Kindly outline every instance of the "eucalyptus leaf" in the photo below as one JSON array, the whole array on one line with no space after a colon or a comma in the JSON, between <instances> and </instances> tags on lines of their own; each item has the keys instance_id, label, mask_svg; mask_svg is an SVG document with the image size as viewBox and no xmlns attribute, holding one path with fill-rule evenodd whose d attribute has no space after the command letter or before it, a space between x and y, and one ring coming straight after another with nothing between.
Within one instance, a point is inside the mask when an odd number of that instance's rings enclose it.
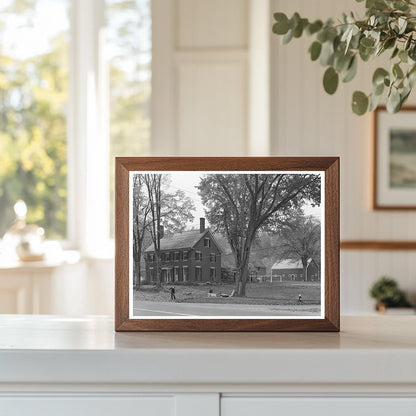
<instances>
[{"instance_id":1,"label":"eucalyptus leaf","mask_svg":"<svg viewBox=\"0 0 416 416\"><path fill-rule=\"evenodd\" d=\"M357 59L355 55L351 58L351 59L347 70L345 71L343 75L342 80L345 83L350 82L355 76L357 72L357 66L358 68Z\"/></svg>"},{"instance_id":2,"label":"eucalyptus leaf","mask_svg":"<svg viewBox=\"0 0 416 416\"><path fill-rule=\"evenodd\" d=\"M293 32L294 31L290 30L283 36L282 42L284 45L289 43L292 40L293 36Z\"/></svg>"},{"instance_id":3,"label":"eucalyptus leaf","mask_svg":"<svg viewBox=\"0 0 416 416\"><path fill-rule=\"evenodd\" d=\"M399 64L394 64L392 68L392 74L396 77L394 78L399 79L403 78L404 74Z\"/></svg>"},{"instance_id":4,"label":"eucalyptus leaf","mask_svg":"<svg viewBox=\"0 0 416 416\"><path fill-rule=\"evenodd\" d=\"M385 87L384 83L380 84L373 86L373 95L380 96L383 94Z\"/></svg>"},{"instance_id":5,"label":"eucalyptus leaf","mask_svg":"<svg viewBox=\"0 0 416 416\"><path fill-rule=\"evenodd\" d=\"M411 33L408 37L405 44L404 49L407 50L410 48L413 38L413 33Z\"/></svg>"},{"instance_id":6,"label":"eucalyptus leaf","mask_svg":"<svg viewBox=\"0 0 416 416\"><path fill-rule=\"evenodd\" d=\"M406 50L400 50L400 51L398 55L399 59L404 63L407 63L408 61L408 54Z\"/></svg>"},{"instance_id":7,"label":"eucalyptus leaf","mask_svg":"<svg viewBox=\"0 0 416 416\"><path fill-rule=\"evenodd\" d=\"M387 98L386 104L387 110L391 113L395 113L400 109L401 97L399 91L395 88L393 86L390 93Z\"/></svg>"},{"instance_id":8,"label":"eucalyptus leaf","mask_svg":"<svg viewBox=\"0 0 416 416\"><path fill-rule=\"evenodd\" d=\"M334 49L333 42L329 41L326 41L322 46L322 48L320 56L320 62L322 66L325 66L332 65L334 60Z\"/></svg>"},{"instance_id":9,"label":"eucalyptus leaf","mask_svg":"<svg viewBox=\"0 0 416 416\"><path fill-rule=\"evenodd\" d=\"M323 23L321 20L316 20L316 21L310 24L309 25L306 30L309 35L312 35L318 32L322 29Z\"/></svg>"},{"instance_id":10,"label":"eucalyptus leaf","mask_svg":"<svg viewBox=\"0 0 416 416\"><path fill-rule=\"evenodd\" d=\"M323 81L323 85L326 92L331 95L335 93L337 89L339 80L339 76L338 74L333 67L328 67L324 74Z\"/></svg>"},{"instance_id":11,"label":"eucalyptus leaf","mask_svg":"<svg viewBox=\"0 0 416 416\"><path fill-rule=\"evenodd\" d=\"M398 54L400 50L398 47L395 47L391 56L390 59L394 59Z\"/></svg>"},{"instance_id":12,"label":"eucalyptus leaf","mask_svg":"<svg viewBox=\"0 0 416 416\"><path fill-rule=\"evenodd\" d=\"M368 108L369 104L369 100L365 93L364 93L360 91L356 91L353 93L352 102L352 109L354 113L358 115L362 115L365 114Z\"/></svg>"},{"instance_id":13,"label":"eucalyptus leaf","mask_svg":"<svg viewBox=\"0 0 416 416\"><path fill-rule=\"evenodd\" d=\"M372 82L374 86L376 86L380 84L384 84L384 79L390 74L383 68L377 68L374 72L372 79Z\"/></svg>"},{"instance_id":14,"label":"eucalyptus leaf","mask_svg":"<svg viewBox=\"0 0 416 416\"><path fill-rule=\"evenodd\" d=\"M273 33L280 34L278 35L283 35L287 33L288 32L290 28L289 21L288 17L283 13L278 12L280 13L274 13L274 18L276 22L273 26Z\"/></svg>"},{"instance_id":15,"label":"eucalyptus leaf","mask_svg":"<svg viewBox=\"0 0 416 416\"><path fill-rule=\"evenodd\" d=\"M375 110L378 106L381 100L382 96L383 95L379 95L371 94L369 104L369 109L367 110L371 111Z\"/></svg>"},{"instance_id":16,"label":"eucalyptus leaf","mask_svg":"<svg viewBox=\"0 0 416 416\"><path fill-rule=\"evenodd\" d=\"M320 42L316 41L314 41L311 45L309 49L311 60L314 61L318 59L320 55L322 49L322 45Z\"/></svg>"}]
</instances>

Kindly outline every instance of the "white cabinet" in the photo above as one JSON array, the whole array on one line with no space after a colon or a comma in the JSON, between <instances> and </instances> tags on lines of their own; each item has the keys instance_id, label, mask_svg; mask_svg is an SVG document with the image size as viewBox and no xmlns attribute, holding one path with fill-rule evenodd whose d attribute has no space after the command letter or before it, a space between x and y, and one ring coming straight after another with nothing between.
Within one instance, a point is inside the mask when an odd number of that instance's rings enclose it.
<instances>
[{"instance_id":1,"label":"white cabinet","mask_svg":"<svg viewBox=\"0 0 416 416\"><path fill-rule=\"evenodd\" d=\"M104 317L63 318L56 316L37 315L0 316L0 416L119 416L334 416L416 416L416 316L397 316L349 317L341 319L341 333L114 333L114 320Z\"/></svg>"},{"instance_id":2,"label":"white cabinet","mask_svg":"<svg viewBox=\"0 0 416 416\"><path fill-rule=\"evenodd\" d=\"M62 397L52 396L44 396L40 395L40 397L26 397L0 398L0 414L10 416L53 416L57 415L62 416L142 416L175 416L175 400L173 396L169 397L164 396L154 397L103 397L91 395L87 397L71 396Z\"/></svg>"},{"instance_id":3,"label":"white cabinet","mask_svg":"<svg viewBox=\"0 0 416 416\"><path fill-rule=\"evenodd\" d=\"M359 416L363 415L368 416L389 416L393 415L408 416L414 416L416 413L416 398L327 398L286 398L264 397L224 397L221 402L221 416L276 416L280 415L301 416L350 416L355 415Z\"/></svg>"}]
</instances>

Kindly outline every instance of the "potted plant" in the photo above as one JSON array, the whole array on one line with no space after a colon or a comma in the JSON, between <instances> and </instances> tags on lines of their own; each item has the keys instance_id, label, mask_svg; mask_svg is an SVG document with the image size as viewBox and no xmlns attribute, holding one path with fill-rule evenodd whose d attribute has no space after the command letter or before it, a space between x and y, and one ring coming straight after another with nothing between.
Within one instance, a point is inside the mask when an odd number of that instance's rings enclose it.
<instances>
[{"instance_id":1,"label":"potted plant","mask_svg":"<svg viewBox=\"0 0 416 416\"><path fill-rule=\"evenodd\" d=\"M385 94L387 110L392 113L399 111L413 89L416 76L416 0L365 0L365 18L359 19L353 13L345 14L338 19L318 20L312 22L296 13L290 18L280 11L274 14L275 22L272 29L275 34L283 36L283 44L289 43L293 38L298 38L305 34L311 35L314 39L310 46L309 53L312 61L319 61L322 66L326 68L323 78L323 84L325 91L329 94L334 94L340 81L349 82L355 77L359 61L366 62L375 57L388 53L390 64L383 65L375 70L372 80L372 90L369 94L359 91L354 91L352 99L352 111L358 115L362 115L376 108ZM361 4L364 0L355 0Z\"/></svg>"},{"instance_id":2,"label":"potted plant","mask_svg":"<svg viewBox=\"0 0 416 416\"><path fill-rule=\"evenodd\" d=\"M374 283L370 290L370 296L376 300L376 310L380 312L386 312L387 308L410 308L411 306L409 302L406 297L405 293L399 288L397 283L394 279L384 276L378 280Z\"/></svg>"}]
</instances>

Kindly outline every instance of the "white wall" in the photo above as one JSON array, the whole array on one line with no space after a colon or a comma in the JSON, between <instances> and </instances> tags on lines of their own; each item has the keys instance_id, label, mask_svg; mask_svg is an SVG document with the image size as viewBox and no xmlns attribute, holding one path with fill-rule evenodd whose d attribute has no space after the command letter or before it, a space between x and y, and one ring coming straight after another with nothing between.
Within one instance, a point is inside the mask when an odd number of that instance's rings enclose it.
<instances>
[{"instance_id":1,"label":"white wall","mask_svg":"<svg viewBox=\"0 0 416 416\"><path fill-rule=\"evenodd\" d=\"M341 156L341 240L416 240L416 212L373 212L370 207L372 168L371 139L371 115L359 117L352 114L350 107L352 92L357 89L370 92L372 71L378 63L359 63L359 76L349 84L342 84L334 96L327 95L322 88L322 77L324 70L318 63L310 61L307 50L312 40L308 37L293 40L289 45L282 45L278 36L272 36L272 75L271 146L273 155L286 156ZM341 251L341 309L343 314L367 313L371 311L373 303L368 295L368 290L374 280L385 274L395 277L403 288L416 295L415 252L355 251ZM363 6L350 0L272 0L272 12L281 11L291 14L295 11L311 19L341 16L344 11L361 10L359 15L363 16Z\"/></svg>"},{"instance_id":2,"label":"white wall","mask_svg":"<svg viewBox=\"0 0 416 416\"><path fill-rule=\"evenodd\" d=\"M248 103L248 59L249 49L248 22L249 0L153 0L153 60L152 64L153 90L152 121L152 154L157 155L208 156L222 155L228 156L245 154L247 149Z\"/></svg>"}]
</instances>

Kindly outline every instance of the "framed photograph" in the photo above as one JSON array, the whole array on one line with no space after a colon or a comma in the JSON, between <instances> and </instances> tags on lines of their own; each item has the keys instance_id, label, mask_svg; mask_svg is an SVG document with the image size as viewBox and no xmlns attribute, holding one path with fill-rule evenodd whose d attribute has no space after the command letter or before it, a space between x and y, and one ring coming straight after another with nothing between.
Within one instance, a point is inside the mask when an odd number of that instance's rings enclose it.
<instances>
[{"instance_id":1,"label":"framed photograph","mask_svg":"<svg viewBox=\"0 0 416 416\"><path fill-rule=\"evenodd\" d=\"M374 113L374 147L373 202L373 208L377 210L411 210L416 209L416 107L403 108L399 113L393 114L388 113L384 107L380 107Z\"/></svg>"},{"instance_id":2,"label":"framed photograph","mask_svg":"<svg viewBox=\"0 0 416 416\"><path fill-rule=\"evenodd\" d=\"M116 206L115 331L339 331L339 159L335 157L309 158L116 158Z\"/></svg>"}]
</instances>

